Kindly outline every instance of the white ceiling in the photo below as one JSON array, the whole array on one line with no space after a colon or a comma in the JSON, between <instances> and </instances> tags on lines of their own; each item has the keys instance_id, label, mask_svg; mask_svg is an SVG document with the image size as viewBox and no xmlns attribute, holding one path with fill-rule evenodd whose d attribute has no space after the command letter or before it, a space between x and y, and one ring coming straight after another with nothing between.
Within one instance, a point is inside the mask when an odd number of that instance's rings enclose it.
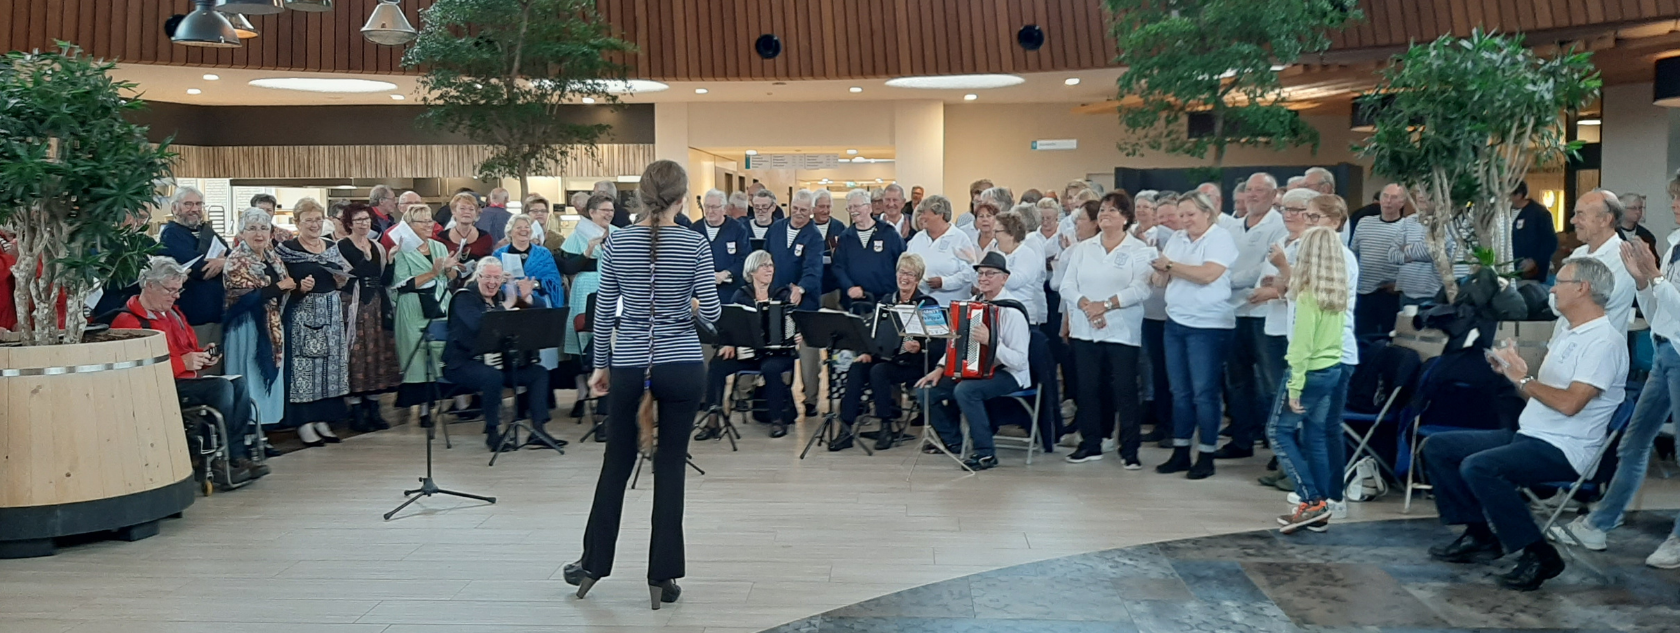
<instances>
[{"instance_id":1,"label":"white ceiling","mask_svg":"<svg viewBox=\"0 0 1680 633\"><path fill-rule=\"evenodd\" d=\"M145 100L201 105L380 105L419 103L417 77L408 75L360 75L127 64L122 64L112 73L116 78L137 83ZM855 80L670 82L670 90L623 97L625 103L692 102L786 102L914 100L938 99L950 103L963 103L965 93L977 94L979 103L1090 103L1112 98L1119 69L1024 74L1025 82L1013 87L984 90L923 90L886 87L884 79ZM330 94L263 89L247 85L251 79L278 77L360 78L387 81L398 86L392 93L356 94ZM1075 76L1082 81L1076 86L1067 86L1064 81ZM204 80L205 74L219 75L219 81ZM848 91L853 86L864 89L859 94ZM708 94L696 94L697 87L709 90ZM393 100L392 94L403 95L405 100ZM188 89L198 89L201 94L189 95Z\"/></svg>"}]
</instances>

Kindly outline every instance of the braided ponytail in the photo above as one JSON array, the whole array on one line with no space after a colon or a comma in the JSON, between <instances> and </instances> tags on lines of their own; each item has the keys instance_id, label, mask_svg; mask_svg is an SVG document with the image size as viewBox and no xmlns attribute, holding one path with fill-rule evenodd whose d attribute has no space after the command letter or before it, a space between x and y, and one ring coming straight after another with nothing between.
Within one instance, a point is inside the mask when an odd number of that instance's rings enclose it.
<instances>
[{"instance_id":1,"label":"braided ponytail","mask_svg":"<svg viewBox=\"0 0 1680 633\"><path fill-rule=\"evenodd\" d=\"M650 221L650 250L649 257L650 265L656 263L659 243L658 236L660 219L674 206L681 202L687 194L687 172L678 164L669 160L659 160L649 165L644 171L637 190L636 203Z\"/></svg>"}]
</instances>

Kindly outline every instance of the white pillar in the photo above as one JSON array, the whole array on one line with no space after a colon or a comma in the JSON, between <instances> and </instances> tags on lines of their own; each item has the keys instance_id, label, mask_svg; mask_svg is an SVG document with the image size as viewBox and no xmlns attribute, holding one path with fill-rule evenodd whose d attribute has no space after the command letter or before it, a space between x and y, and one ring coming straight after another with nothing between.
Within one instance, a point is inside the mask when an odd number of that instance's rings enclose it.
<instances>
[{"instance_id":1,"label":"white pillar","mask_svg":"<svg viewBox=\"0 0 1680 633\"><path fill-rule=\"evenodd\" d=\"M1680 118L1679 112L1652 104L1652 83L1605 87L1602 100L1603 110L1601 130L1602 156L1601 187L1617 193L1634 192L1645 194L1648 198L1644 224L1660 240L1676 227L1670 209L1665 186L1673 173L1670 169L1671 130L1676 130L1670 118Z\"/></svg>"},{"instance_id":2,"label":"white pillar","mask_svg":"<svg viewBox=\"0 0 1680 633\"><path fill-rule=\"evenodd\" d=\"M894 119L893 136L895 148L896 181L907 191L913 186L923 186L927 195L943 194L944 174L944 103L939 101L897 101L894 106Z\"/></svg>"},{"instance_id":3,"label":"white pillar","mask_svg":"<svg viewBox=\"0 0 1680 633\"><path fill-rule=\"evenodd\" d=\"M690 169L689 118L689 110L688 103L656 103L654 115L655 137L655 158L674 161L683 166L685 170Z\"/></svg>"}]
</instances>

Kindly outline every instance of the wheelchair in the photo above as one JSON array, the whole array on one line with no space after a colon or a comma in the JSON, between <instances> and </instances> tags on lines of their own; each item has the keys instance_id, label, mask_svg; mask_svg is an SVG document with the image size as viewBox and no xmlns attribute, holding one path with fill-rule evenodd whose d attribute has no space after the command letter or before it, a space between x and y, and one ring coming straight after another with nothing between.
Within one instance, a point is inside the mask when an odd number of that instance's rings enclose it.
<instances>
[{"instance_id":1,"label":"wheelchair","mask_svg":"<svg viewBox=\"0 0 1680 633\"><path fill-rule=\"evenodd\" d=\"M266 442L258 424L253 424L250 434L240 438L229 438L223 414L208 405L190 405L183 401L181 409L189 456L192 464L195 480L206 497L217 491L229 491L244 487L255 481L254 477L240 482L233 482L229 458L231 441L238 441L250 447L248 453L255 464L263 464L266 460L264 453ZM253 409L253 420L257 419Z\"/></svg>"}]
</instances>

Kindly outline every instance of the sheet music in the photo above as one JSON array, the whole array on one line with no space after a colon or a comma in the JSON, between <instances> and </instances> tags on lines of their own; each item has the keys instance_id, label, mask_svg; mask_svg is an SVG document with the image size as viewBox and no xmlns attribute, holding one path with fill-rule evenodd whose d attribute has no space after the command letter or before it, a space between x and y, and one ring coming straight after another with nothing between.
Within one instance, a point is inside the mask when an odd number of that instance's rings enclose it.
<instances>
[{"instance_id":1,"label":"sheet music","mask_svg":"<svg viewBox=\"0 0 1680 633\"><path fill-rule=\"evenodd\" d=\"M913 305L898 305L888 307L895 318L900 331L906 336L919 337L928 336L917 314L917 307Z\"/></svg>"},{"instance_id":2,"label":"sheet music","mask_svg":"<svg viewBox=\"0 0 1680 633\"><path fill-rule=\"evenodd\" d=\"M508 251L500 256L503 265L505 278L512 279L521 279L525 277L523 269L523 259L518 255Z\"/></svg>"},{"instance_id":3,"label":"sheet music","mask_svg":"<svg viewBox=\"0 0 1680 633\"><path fill-rule=\"evenodd\" d=\"M395 251L401 251L413 249L417 250L423 243L420 238L406 222L399 222L388 229L387 233L392 239L395 246Z\"/></svg>"},{"instance_id":4,"label":"sheet music","mask_svg":"<svg viewBox=\"0 0 1680 633\"><path fill-rule=\"evenodd\" d=\"M219 239L212 239L211 245L207 253L204 257L208 259L217 259L223 257L228 251L226 245Z\"/></svg>"}]
</instances>

